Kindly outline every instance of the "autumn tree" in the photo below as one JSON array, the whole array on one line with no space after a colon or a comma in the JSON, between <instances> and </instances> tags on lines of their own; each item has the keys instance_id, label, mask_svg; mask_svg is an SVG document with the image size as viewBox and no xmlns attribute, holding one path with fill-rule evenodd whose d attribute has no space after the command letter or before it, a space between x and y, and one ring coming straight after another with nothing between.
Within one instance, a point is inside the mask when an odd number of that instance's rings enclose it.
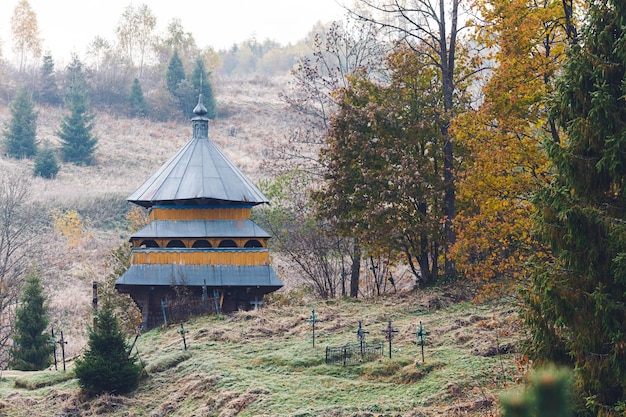
<instances>
[{"instance_id":1,"label":"autumn tree","mask_svg":"<svg viewBox=\"0 0 626 417\"><path fill-rule=\"evenodd\" d=\"M436 281L439 274L439 253L445 242L443 226L446 184L443 169L445 139L441 134L439 116L442 98L432 86L438 79L437 73L429 66L424 54L417 53L406 47L399 46L386 60L391 80L387 83L372 82L359 74L349 78L350 85L338 93L339 111L334 115L330 124L328 146L322 150L325 183L321 191L315 194L319 207L325 218L334 218L345 235L356 236L370 254L382 252L400 254L409 265L420 287Z\"/></svg>"},{"instance_id":2,"label":"autumn tree","mask_svg":"<svg viewBox=\"0 0 626 417\"><path fill-rule=\"evenodd\" d=\"M311 34L312 55L304 56L298 63L292 72L293 77L288 90L281 95L282 100L286 102L302 127L291 132L288 144L281 143L275 150L279 164L273 168L280 172L284 170L295 170L310 176L308 184L312 184L312 179L320 176L322 167L319 162L319 151L326 142L329 119L337 107L333 95L336 90L347 85L347 77L358 70L375 73L380 69L383 54L375 33L370 25L333 23L328 27L321 27ZM357 238L347 236L340 236L331 219L317 219L324 223L325 233L341 242L342 280L349 274L349 295L356 298L359 293L359 285L362 250ZM313 213L299 211L306 216L313 216ZM346 239L351 239L352 245L346 245ZM314 208L312 204L306 207Z\"/></svg>"},{"instance_id":3,"label":"autumn tree","mask_svg":"<svg viewBox=\"0 0 626 417\"><path fill-rule=\"evenodd\" d=\"M273 204L255 210L255 221L272 235L272 249L290 261L302 278L302 283L313 291L315 295L324 299L347 295L347 280L350 274L350 264L344 261L351 248L350 241L334 233L329 233L329 223L316 218L308 193L311 177L300 171L295 170L262 183L261 187Z\"/></svg>"},{"instance_id":4,"label":"autumn tree","mask_svg":"<svg viewBox=\"0 0 626 417\"><path fill-rule=\"evenodd\" d=\"M85 71L89 76L89 84L90 102L95 106L105 106L112 110L118 109L123 110L119 112L120 116L126 108L129 88L136 75L136 70L130 66L123 56L119 53L109 41L97 35L89 44L87 48L87 62L89 71Z\"/></svg>"},{"instance_id":5,"label":"autumn tree","mask_svg":"<svg viewBox=\"0 0 626 417\"><path fill-rule=\"evenodd\" d=\"M155 49L158 56L158 62L168 62L172 56L173 52L177 51L179 58L185 65L190 64L197 55L197 48L195 40L192 34L183 27L182 22L179 18L173 18L168 24L164 33L157 37L155 44Z\"/></svg>"},{"instance_id":6,"label":"autumn tree","mask_svg":"<svg viewBox=\"0 0 626 417\"><path fill-rule=\"evenodd\" d=\"M151 46L154 41L153 37L153 33L156 26L156 18L147 4L143 3L136 7L130 4L125 9L115 30L117 35L119 48L132 67L139 66L139 78L142 76L147 55Z\"/></svg>"},{"instance_id":7,"label":"autumn tree","mask_svg":"<svg viewBox=\"0 0 626 417\"><path fill-rule=\"evenodd\" d=\"M530 340L533 356L537 364L553 361L568 364L576 369L575 399L581 415L622 416L626 397L626 246L626 197L624 180L626 172L626 104L623 99L626 94L626 57L623 46L626 41L626 28L622 22L626 12L626 4L619 0L590 1L584 24L578 39L570 45L553 102L552 113L568 139L558 142L551 140L544 142L554 173L554 178L550 185L540 190L534 198L537 209L536 225L539 239L551 249L554 258L549 262L538 262L532 276L531 285L525 295L525 319L532 333Z\"/></svg>"},{"instance_id":8,"label":"autumn tree","mask_svg":"<svg viewBox=\"0 0 626 417\"><path fill-rule=\"evenodd\" d=\"M449 253L450 246L454 244L455 236L452 225L456 212L455 171L455 156L450 128L450 122L455 115L455 93L463 90L463 85L474 71L462 71L458 68L460 32L463 28L459 23L461 0L412 0L407 2L374 0L357 0L350 10L351 16L376 25L391 35L394 39L428 58L427 63L438 72L438 80L431 87L438 90L442 99L442 111L439 128L443 137L444 155L442 168L446 186L443 209L444 213L445 240L443 245L444 269L445 276L456 276L456 270Z\"/></svg>"},{"instance_id":9,"label":"autumn tree","mask_svg":"<svg viewBox=\"0 0 626 417\"><path fill-rule=\"evenodd\" d=\"M31 268L28 274L20 304L16 310L15 333L13 340L13 345L10 351L11 355L10 365L12 369L28 371L45 369L51 362L51 358L54 348L50 343L50 336L46 331L50 321L46 306L46 301L39 273L35 268Z\"/></svg>"},{"instance_id":10,"label":"autumn tree","mask_svg":"<svg viewBox=\"0 0 626 417\"><path fill-rule=\"evenodd\" d=\"M482 60L492 63L492 69L483 72L482 102L476 109L467 111L452 122L458 149L463 149L462 161L457 168L457 195L460 209L455 222L457 239L452 251L458 269L465 276L481 284L481 298L513 293L517 286L529 274L526 266L530 257L544 252L530 232L534 206L530 200L532 194L550 181L550 173L541 143L547 136L558 142L561 135L548 113L548 99L554 89L555 75L562 65L567 34L562 24L564 13L561 1L534 2L489 0L476 3L482 21L475 21L476 43L484 46Z\"/></svg>"},{"instance_id":11,"label":"autumn tree","mask_svg":"<svg viewBox=\"0 0 626 417\"><path fill-rule=\"evenodd\" d=\"M141 323L141 312L129 294L123 294L116 290L115 283L128 269L130 265L131 249L131 245L127 242L123 242L116 248L110 251L105 260L105 264L108 272L100 282L99 291L99 295L103 302L111 305L119 320L120 327L124 332L129 333L137 332L138 327ZM126 218L129 232L133 233L140 229L148 223L148 218L147 211L140 207L136 207L127 212Z\"/></svg>"},{"instance_id":12,"label":"autumn tree","mask_svg":"<svg viewBox=\"0 0 626 417\"><path fill-rule=\"evenodd\" d=\"M23 73L29 54L36 59L41 55L41 40L39 35L39 31L37 17L27 0L20 0L15 7L11 20L11 32L13 40L13 50L19 58L19 71Z\"/></svg>"},{"instance_id":13,"label":"autumn tree","mask_svg":"<svg viewBox=\"0 0 626 417\"><path fill-rule=\"evenodd\" d=\"M14 158L30 158L34 156L37 151L36 132L38 116L34 109L34 104L31 98L30 93L26 87L22 87L15 98L11 103L10 108L11 118L4 133L4 142L8 155Z\"/></svg>"},{"instance_id":14,"label":"autumn tree","mask_svg":"<svg viewBox=\"0 0 626 417\"><path fill-rule=\"evenodd\" d=\"M64 161L73 163L77 165L90 165L93 161L93 157L97 143L97 138L91 133L94 126L93 120L96 116L89 112L89 99L81 63L75 54L67 70L68 74L67 86L65 103L71 113L65 116L61 122L59 128L55 133L61 140L61 153Z\"/></svg>"},{"instance_id":15,"label":"autumn tree","mask_svg":"<svg viewBox=\"0 0 626 417\"><path fill-rule=\"evenodd\" d=\"M15 320L15 306L19 300L28 264L32 259L32 255L29 251L35 238L35 229L37 217L32 213L32 209L27 203L31 187L29 176L22 172L9 173L4 171L0 176L0 360L4 363L7 359L7 354Z\"/></svg>"}]
</instances>

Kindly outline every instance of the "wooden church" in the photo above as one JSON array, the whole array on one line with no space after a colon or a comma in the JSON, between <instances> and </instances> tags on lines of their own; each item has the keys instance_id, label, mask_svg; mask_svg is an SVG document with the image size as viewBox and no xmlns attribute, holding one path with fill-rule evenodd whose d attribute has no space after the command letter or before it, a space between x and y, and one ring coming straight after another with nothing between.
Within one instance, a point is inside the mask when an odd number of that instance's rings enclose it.
<instances>
[{"instance_id":1,"label":"wooden church","mask_svg":"<svg viewBox=\"0 0 626 417\"><path fill-rule=\"evenodd\" d=\"M115 287L120 292L130 294L141 310L143 328L151 328L167 322L166 305L178 299L203 300L217 311L225 313L256 308L264 295L281 288L283 284L271 266L267 245L270 235L249 218L252 207L269 202L262 192L233 165L209 138L207 111L200 96L192 120L193 138L133 193L126 200L149 209L149 224L131 236L131 260L129 269L117 280Z\"/></svg>"}]
</instances>

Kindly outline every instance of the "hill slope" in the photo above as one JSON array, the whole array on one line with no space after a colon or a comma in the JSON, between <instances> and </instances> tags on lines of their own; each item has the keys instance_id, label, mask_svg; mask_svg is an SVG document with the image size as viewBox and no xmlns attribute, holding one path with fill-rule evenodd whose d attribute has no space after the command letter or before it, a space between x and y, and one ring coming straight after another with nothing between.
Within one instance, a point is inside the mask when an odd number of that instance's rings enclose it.
<instances>
[{"instance_id":1,"label":"hill slope","mask_svg":"<svg viewBox=\"0 0 626 417\"><path fill-rule=\"evenodd\" d=\"M274 297L270 304L255 312L242 312L229 316L197 318L185 323L188 351L184 350L179 325L174 325L150 331L139 338L137 348L148 375L136 392L127 397L107 396L87 400L80 395L76 380L63 381L62 372L46 371L19 376L5 377L0 384L0 414L8 416L83 416L100 415L123 416L235 416L481 416L497 414L497 396L520 379L525 370L514 352L520 336L519 323L512 306L504 304L476 306L461 300L466 297L461 287L452 287L446 290L406 293L370 300L332 300L306 303L296 295ZM392 359L388 358L388 343L384 343L384 355L373 361L349 366L325 363L325 346L355 342L358 322L362 321L367 341L384 341L382 330L389 321L398 332L392 343ZM421 321L428 332L423 364L414 332ZM313 308L322 321L317 326L315 348L308 319ZM35 386L39 380L51 386L29 390L15 388L15 382L20 386Z\"/></svg>"},{"instance_id":2,"label":"hill slope","mask_svg":"<svg viewBox=\"0 0 626 417\"><path fill-rule=\"evenodd\" d=\"M99 139L93 166L78 166L63 163L56 179L32 178L30 198L41 206L41 216L49 224L40 230L33 258L41 267L43 281L50 300L52 323L57 332L62 329L68 342L67 350L68 356L75 356L86 344L86 326L90 319L92 281L100 279L108 274L107 258L110 251L129 239L124 216L132 206L124 200L192 137L191 122L181 116L178 121L164 123L141 119L119 118L94 108L96 115L94 133ZM209 135L225 154L254 182L270 175L263 170L263 164L270 152L272 144L285 138L292 126L278 95L284 85L284 79L222 79L215 86L222 117L210 122ZM66 112L62 108L38 107L37 142L49 142L55 149L60 140L54 134ZM55 210L78 210L84 227L78 239L72 241L52 228L51 212ZM13 160L0 152L0 172L20 172L24 177L31 177L33 170L33 160ZM9 108L0 106L0 127L10 119Z\"/></svg>"}]
</instances>

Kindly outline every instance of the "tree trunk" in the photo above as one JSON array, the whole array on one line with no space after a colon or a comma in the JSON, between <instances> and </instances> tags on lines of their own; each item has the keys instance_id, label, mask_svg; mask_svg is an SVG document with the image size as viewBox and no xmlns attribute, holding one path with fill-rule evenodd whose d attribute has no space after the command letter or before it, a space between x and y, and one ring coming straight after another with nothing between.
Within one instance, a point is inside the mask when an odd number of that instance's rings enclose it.
<instances>
[{"instance_id":1,"label":"tree trunk","mask_svg":"<svg viewBox=\"0 0 626 417\"><path fill-rule=\"evenodd\" d=\"M358 298L359 284L360 274L361 252L360 246L357 239L355 239L353 249L351 270L350 287L350 297L354 298Z\"/></svg>"}]
</instances>

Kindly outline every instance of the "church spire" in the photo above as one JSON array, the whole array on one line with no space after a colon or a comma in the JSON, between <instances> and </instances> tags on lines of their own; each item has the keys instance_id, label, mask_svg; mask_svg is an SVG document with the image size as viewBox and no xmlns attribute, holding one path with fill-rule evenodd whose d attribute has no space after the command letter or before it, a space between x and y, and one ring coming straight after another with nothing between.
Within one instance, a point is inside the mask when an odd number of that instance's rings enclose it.
<instances>
[{"instance_id":1,"label":"church spire","mask_svg":"<svg viewBox=\"0 0 626 417\"><path fill-rule=\"evenodd\" d=\"M199 94L198 104L196 106L193 111L196 116L191 119L192 123L193 133L193 139L208 139L208 117L205 116L208 112L202 101L202 94Z\"/></svg>"}]
</instances>

